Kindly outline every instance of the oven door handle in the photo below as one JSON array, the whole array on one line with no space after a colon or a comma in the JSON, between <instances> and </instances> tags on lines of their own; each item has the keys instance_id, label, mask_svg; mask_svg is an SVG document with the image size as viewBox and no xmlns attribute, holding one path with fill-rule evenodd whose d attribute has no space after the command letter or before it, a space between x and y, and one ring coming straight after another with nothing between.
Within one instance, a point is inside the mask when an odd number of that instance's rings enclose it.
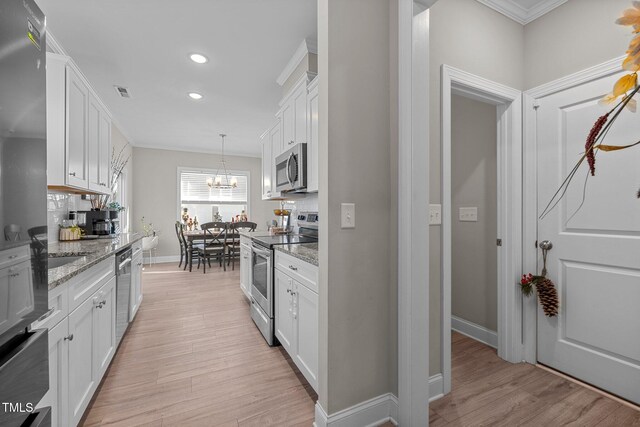
<instances>
[{"instance_id":1,"label":"oven door handle","mask_svg":"<svg viewBox=\"0 0 640 427\"><path fill-rule=\"evenodd\" d=\"M263 250L259 249L254 246L252 246L252 251L256 253L257 254L267 257L270 257L271 255L271 251L267 250Z\"/></svg>"},{"instance_id":2,"label":"oven door handle","mask_svg":"<svg viewBox=\"0 0 640 427\"><path fill-rule=\"evenodd\" d=\"M118 270L121 270L132 261L132 258L127 258L126 260L119 264Z\"/></svg>"}]
</instances>

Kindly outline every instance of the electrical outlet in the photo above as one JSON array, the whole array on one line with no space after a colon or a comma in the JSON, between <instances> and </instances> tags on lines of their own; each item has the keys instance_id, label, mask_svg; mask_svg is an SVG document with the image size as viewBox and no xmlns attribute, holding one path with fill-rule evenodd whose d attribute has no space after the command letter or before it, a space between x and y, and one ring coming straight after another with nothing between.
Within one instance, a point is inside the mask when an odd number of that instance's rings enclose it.
<instances>
[{"instance_id":1,"label":"electrical outlet","mask_svg":"<svg viewBox=\"0 0 640 427\"><path fill-rule=\"evenodd\" d=\"M468 222L477 222L478 220L478 208L476 207L463 207L459 208L459 221Z\"/></svg>"},{"instance_id":2,"label":"electrical outlet","mask_svg":"<svg viewBox=\"0 0 640 427\"><path fill-rule=\"evenodd\" d=\"M442 223L442 205L440 204L430 204L429 207L429 225L441 225Z\"/></svg>"},{"instance_id":3,"label":"electrical outlet","mask_svg":"<svg viewBox=\"0 0 640 427\"><path fill-rule=\"evenodd\" d=\"M355 203L341 203L341 227L344 229L351 229L355 228Z\"/></svg>"}]
</instances>

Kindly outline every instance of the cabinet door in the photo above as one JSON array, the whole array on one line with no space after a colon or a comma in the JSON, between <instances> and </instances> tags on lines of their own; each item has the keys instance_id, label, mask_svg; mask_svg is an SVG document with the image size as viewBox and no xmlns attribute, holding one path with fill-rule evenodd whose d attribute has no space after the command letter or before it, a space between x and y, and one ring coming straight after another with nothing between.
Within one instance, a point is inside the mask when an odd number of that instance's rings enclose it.
<instances>
[{"instance_id":1,"label":"cabinet door","mask_svg":"<svg viewBox=\"0 0 640 427\"><path fill-rule=\"evenodd\" d=\"M288 147L296 143L307 143L307 91L306 84L303 84L293 95L291 102L294 114L294 128L293 143L289 142Z\"/></svg>"},{"instance_id":2,"label":"cabinet door","mask_svg":"<svg viewBox=\"0 0 640 427\"><path fill-rule=\"evenodd\" d=\"M100 115L99 138L99 162L98 166L99 172L99 179L100 191L106 194L110 194L111 174L111 119L103 108Z\"/></svg>"},{"instance_id":3,"label":"cabinet door","mask_svg":"<svg viewBox=\"0 0 640 427\"><path fill-rule=\"evenodd\" d=\"M294 341L296 346L293 357L296 364L302 373L316 391L317 389L318 359L318 295L302 285L296 282L294 285L293 309Z\"/></svg>"},{"instance_id":4,"label":"cabinet door","mask_svg":"<svg viewBox=\"0 0 640 427\"><path fill-rule=\"evenodd\" d=\"M51 427L65 427L69 425L68 418L68 407L67 402L69 378L68 349L68 319L64 319L53 328L49 330L48 336L49 342L49 390L36 407L39 408L51 407Z\"/></svg>"},{"instance_id":5,"label":"cabinet door","mask_svg":"<svg viewBox=\"0 0 640 427\"><path fill-rule=\"evenodd\" d=\"M270 162L271 170L271 198L279 198L281 194L276 188L276 168L275 159L279 153L280 154L282 150L276 150L276 147L282 147L282 129L281 122L278 122L271 130L269 135L270 143L272 147Z\"/></svg>"},{"instance_id":6,"label":"cabinet door","mask_svg":"<svg viewBox=\"0 0 640 427\"><path fill-rule=\"evenodd\" d=\"M94 96L90 94L89 99L87 121L87 132L88 136L87 141L88 161L87 165L88 173L88 188L93 191L101 191L99 170L100 154L100 131L101 109L97 100Z\"/></svg>"},{"instance_id":7,"label":"cabinet door","mask_svg":"<svg viewBox=\"0 0 640 427\"><path fill-rule=\"evenodd\" d=\"M248 245L241 244L240 251L240 285L241 289L246 296L250 299L250 279L251 257L251 250Z\"/></svg>"},{"instance_id":8,"label":"cabinet door","mask_svg":"<svg viewBox=\"0 0 640 427\"><path fill-rule=\"evenodd\" d=\"M262 199L267 200L271 198L272 192L272 170L273 168L272 164L273 160L272 151L272 147L270 137L270 128L262 135L260 139L262 150Z\"/></svg>"},{"instance_id":9,"label":"cabinet door","mask_svg":"<svg viewBox=\"0 0 640 427\"><path fill-rule=\"evenodd\" d=\"M130 321L134 321L133 320L138 310L142 300L142 277L143 259L140 252L140 255L134 256L132 260L131 284L131 288L130 307L129 311Z\"/></svg>"},{"instance_id":10,"label":"cabinet door","mask_svg":"<svg viewBox=\"0 0 640 427\"><path fill-rule=\"evenodd\" d=\"M275 270L275 334L282 345L292 357L294 357L292 341L293 341L293 320L292 293L293 280L279 270Z\"/></svg>"},{"instance_id":11,"label":"cabinet door","mask_svg":"<svg viewBox=\"0 0 640 427\"><path fill-rule=\"evenodd\" d=\"M98 375L94 367L94 323L96 319L95 313L98 302L98 296L90 297L69 315L69 337L73 336L73 339L68 341L69 353L69 366L73 368L69 376L68 411L69 425L77 425L90 401L97 386Z\"/></svg>"},{"instance_id":12,"label":"cabinet door","mask_svg":"<svg viewBox=\"0 0 640 427\"><path fill-rule=\"evenodd\" d=\"M0 269L0 334L6 331L13 323L13 319L10 315L9 296L9 268Z\"/></svg>"},{"instance_id":13,"label":"cabinet door","mask_svg":"<svg viewBox=\"0 0 640 427\"><path fill-rule=\"evenodd\" d=\"M95 318L93 326L94 363L94 372L97 374L96 383L98 383L106 371L112 358L115 353L116 343L115 336L116 314L116 278L114 277L105 284L97 294L98 298L98 303L94 310L94 314Z\"/></svg>"},{"instance_id":14,"label":"cabinet door","mask_svg":"<svg viewBox=\"0 0 640 427\"><path fill-rule=\"evenodd\" d=\"M87 138L89 93L88 89L76 73L71 67L67 66L66 71L66 141L67 183L72 186L83 188L88 188L87 163Z\"/></svg>"},{"instance_id":15,"label":"cabinet door","mask_svg":"<svg viewBox=\"0 0 640 427\"><path fill-rule=\"evenodd\" d=\"M318 161L319 157L318 150L319 145L318 136L318 89L317 84L309 91L307 102L308 100L307 119L308 126L307 149L307 192L314 192L318 191L319 180L318 175Z\"/></svg>"},{"instance_id":16,"label":"cabinet door","mask_svg":"<svg viewBox=\"0 0 640 427\"><path fill-rule=\"evenodd\" d=\"M26 261L8 268L9 298L9 316L14 319L18 319L23 317L34 310L34 298L32 282L32 270L30 261Z\"/></svg>"},{"instance_id":17,"label":"cabinet door","mask_svg":"<svg viewBox=\"0 0 640 427\"><path fill-rule=\"evenodd\" d=\"M295 143L295 112L293 100L291 97L282 108L279 117L280 117L282 133L277 145L274 142L273 149L274 158Z\"/></svg>"}]
</instances>

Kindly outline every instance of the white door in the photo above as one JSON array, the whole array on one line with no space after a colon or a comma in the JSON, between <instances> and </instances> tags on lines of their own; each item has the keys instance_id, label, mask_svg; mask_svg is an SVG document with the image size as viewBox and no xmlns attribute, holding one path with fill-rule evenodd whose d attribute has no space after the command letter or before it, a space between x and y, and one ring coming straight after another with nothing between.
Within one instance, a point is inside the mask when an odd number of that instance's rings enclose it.
<instances>
[{"instance_id":1,"label":"white door","mask_svg":"<svg viewBox=\"0 0 640 427\"><path fill-rule=\"evenodd\" d=\"M585 205L573 216L581 203L584 185L588 170L586 162L582 165L566 195L558 206L546 217L538 222L538 240L551 240L553 246L548 255L548 277L555 282L560 300L560 311L557 317L549 318L538 312L538 340L537 349L539 362L632 401L640 404L640 202L636 197L640 179L640 148L597 154L596 176L588 178ZM595 120L608 109L598 104L598 100L611 90L618 76L610 76L539 99L537 112L538 176L538 210L539 215L560 184L584 151L585 140ZM640 137L640 115L624 111L606 137L606 144L622 145L637 141Z\"/></svg>"},{"instance_id":2,"label":"white door","mask_svg":"<svg viewBox=\"0 0 640 427\"><path fill-rule=\"evenodd\" d=\"M71 337L68 334L68 319L65 318L53 328L49 330L48 336L49 342L49 389L47 393L38 404L37 408L51 407L51 427L64 427L69 425L67 415L68 407L66 406L67 400L69 375L68 371L69 367L68 362L68 341Z\"/></svg>"},{"instance_id":3,"label":"white door","mask_svg":"<svg viewBox=\"0 0 640 427\"><path fill-rule=\"evenodd\" d=\"M295 350L295 363L314 389L317 390L318 356L318 294L312 291L300 283L295 282L295 294L293 298L293 318L294 332L296 349Z\"/></svg>"},{"instance_id":4,"label":"white door","mask_svg":"<svg viewBox=\"0 0 640 427\"><path fill-rule=\"evenodd\" d=\"M89 91L75 71L67 66L66 95L66 101L67 113L66 122L67 178L67 184L84 188L88 187L87 165L87 138Z\"/></svg>"},{"instance_id":5,"label":"white door","mask_svg":"<svg viewBox=\"0 0 640 427\"><path fill-rule=\"evenodd\" d=\"M308 93L308 115L307 160L307 192L313 192L318 191L319 181L318 171L319 151L319 133L318 128L319 106L319 97L317 81Z\"/></svg>"},{"instance_id":6,"label":"white door","mask_svg":"<svg viewBox=\"0 0 640 427\"><path fill-rule=\"evenodd\" d=\"M100 116L99 139L99 181L101 188L101 192L110 193L111 175L111 119L107 114L104 109L101 109Z\"/></svg>"},{"instance_id":7,"label":"white door","mask_svg":"<svg viewBox=\"0 0 640 427\"><path fill-rule=\"evenodd\" d=\"M286 350L291 354L293 337L293 317L292 294L293 280L280 271L276 269L274 274L275 282L274 286L275 292L275 335Z\"/></svg>"},{"instance_id":8,"label":"white door","mask_svg":"<svg viewBox=\"0 0 640 427\"><path fill-rule=\"evenodd\" d=\"M100 154L100 130L101 110L97 100L94 96L90 94L88 106L87 127L87 132L88 136L87 140L88 162L87 166L88 172L88 185L90 190L95 191L100 191L101 189L99 170Z\"/></svg>"},{"instance_id":9,"label":"white door","mask_svg":"<svg viewBox=\"0 0 640 427\"><path fill-rule=\"evenodd\" d=\"M99 299L99 303L94 310L95 317L93 334L94 344L94 370L98 379L102 377L106 371L115 353L116 345L115 333L116 319L116 278L112 277L101 289L97 294Z\"/></svg>"}]
</instances>

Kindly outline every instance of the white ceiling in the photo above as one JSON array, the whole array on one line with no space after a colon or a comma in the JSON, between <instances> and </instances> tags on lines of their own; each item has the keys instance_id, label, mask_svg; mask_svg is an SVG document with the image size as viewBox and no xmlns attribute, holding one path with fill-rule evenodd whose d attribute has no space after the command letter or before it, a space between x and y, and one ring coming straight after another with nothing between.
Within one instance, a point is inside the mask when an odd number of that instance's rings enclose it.
<instances>
[{"instance_id":1,"label":"white ceiling","mask_svg":"<svg viewBox=\"0 0 640 427\"><path fill-rule=\"evenodd\" d=\"M477 0L480 2L514 20L525 25L565 3L568 0Z\"/></svg>"},{"instance_id":2,"label":"white ceiling","mask_svg":"<svg viewBox=\"0 0 640 427\"><path fill-rule=\"evenodd\" d=\"M304 38L317 38L317 9L316 0L88 0L36 0L47 16L47 26L66 51L74 59L112 113L133 145L204 152L220 152L219 132L227 133L225 153L259 156L260 148L257 139L274 121L282 91L275 81ZM198 65L189 60L188 53L201 52L209 58L208 64ZM114 84L128 87L132 95L131 99L120 98L114 89ZM203 93L204 99L194 102L186 94L192 91Z\"/></svg>"}]
</instances>

